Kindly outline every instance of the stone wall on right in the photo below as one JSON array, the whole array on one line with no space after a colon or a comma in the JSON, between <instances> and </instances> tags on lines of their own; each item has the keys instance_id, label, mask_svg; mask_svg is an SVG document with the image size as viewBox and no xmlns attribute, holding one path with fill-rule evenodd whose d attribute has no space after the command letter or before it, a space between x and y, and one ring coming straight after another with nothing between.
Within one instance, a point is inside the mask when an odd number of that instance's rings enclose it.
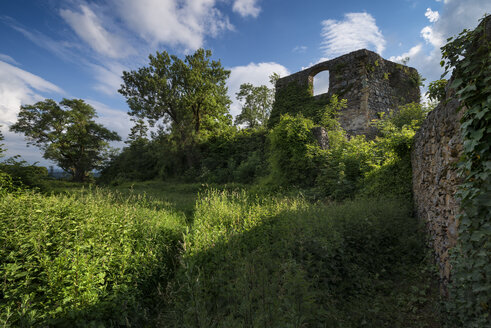
<instances>
[{"instance_id":1,"label":"stone wall on right","mask_svg":"<svg viewBox=\"0 0 491 328\"><path fill-rule=\"evenodd\" d=\"M459 104L453 95L447 94L447 102L443 101L430 113L415 136L414 145L411 158L413 173L413 187L416 216L425 223L429 237L430 246L434 249L435 259L439 267L441 283L441 292L446 295L446 287L449 280L451 269L449 258L449 250L457 243L458 225L456 218L459 211L459 204L455 197L457 189L461 182L457 174L457 163L462 152L462 140L460 132L460 124L461 112L457 111Z\"/></svg>"}]
</instances>

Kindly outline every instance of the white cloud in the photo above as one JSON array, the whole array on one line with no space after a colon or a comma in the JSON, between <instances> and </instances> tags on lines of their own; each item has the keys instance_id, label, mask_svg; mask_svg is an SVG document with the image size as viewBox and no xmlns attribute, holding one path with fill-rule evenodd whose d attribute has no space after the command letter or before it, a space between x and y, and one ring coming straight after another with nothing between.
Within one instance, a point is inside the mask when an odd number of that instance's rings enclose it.
<instances>
[{"instance_id":1,"label":"white cloud","mask_svg":"<svg viewBox=\"0 0 491 328\"><path fill-rule=\"evenodd\" d=\"M11 64L19 66L20 64L17 62L11 57L5 54L0 53L0 61L6 62Z\"/></svg>"},{"instance_id":2,"label":"white cloud","mask_svg":"<svg viewBox=\"0 0 491 328\"><path fill-rule=\"evenodd\" d=\"M106 63L105 65L93 64L88 64L94 73L94 77L97 81L93 88L105 94L110 95L114 95L118 94L117 90L119 89L123 81L121 77L123 71L128 71L130 70L123 65L116 62L111 63Z\"/></svg>"},{"instance_id":3,"label":"white cloud","mask_svg":"<svg viewBox=\"0 0 491 328\"><path fill-rule=\"evenodd\" d=\"M53 53L64 60L76 62L78 57L70 50L76 46L67 42L58 42L35 30L29 30L10 17L0 16L0 21L2 21L11 28L16 31L20 33L29 40L41 48L45 49Z\"/></svg>"},{"instance_id":4,"label":"white cloud","mask_svg":"<svg viewBox=\"0 0 491 328\"><path fill-rule=\"evenodd\" d=\"M250 83L256 86L264 85L271 87L269 80L269 76L273 73L277 73L282 77L289 75L288 70L283 66L277 63L271 62L267 62L263 63L251 63L245 66L238 66L230 68L231 72L230 78L227 82L228 88L228 94L233 103L232 102L230 113L234 116L238 115L241 110L240 104L236 99L236 94L239 90L241 84L246 83Z\"/></svg>"},{"instance_id":5,"label":"white cloud","mask_svg":"<svg viewBox=\"0 0 491 328\"><path fill-rule=\"evenodd\" d=\"M202 46L204 42L204 37L208 35L215 37L223 31L234 29L227 17L222 14L215 6L216 0L186 0L182 1L174 0L142 0L138 1L130 0L113 0L113 3L121 17L131 30L135 32L149 43L154 45L163 44L174 46L181 46L187 49L196 49Z\"/></svg>"},{"instance_id":6,"label":"white cloud","mask_svg":"<svg viewBox=\"0 0 491 328\"><path fill-rule=\"evenodd\" d=\"M445 40L442 34L437 30L430 26L425 26L421 31L421 35L426 42L429 43L435 47L440 47L444 45L445 41Z\"/></svg>"},{"instance_id":7,"label":"white cloud","mask_svg":"<svg viewBox=\"0 0 491 328\"><path fill-rule=\"evenodd\" d=\"M322 21L322 30L321 35L323 39L321 46L324 50L324 54L329 57L333 57L363 48L374 50L380 54L384 51L386 42L380 30L377 26L374 18L369 13L349 13L345 15L344 20L333 20L331 19Z\"/></svg>"},{"instance_id":8,"label":"white cloud","mask_svg":"<svg viewBox=\"0 0 491 328\"><path fill-rule=\"evenodd\" d=\"M439 12L437 11L432 11L431 8L427 8L425 15L431 23L438 21L439 17Z\"/></svg>"},{"instance_id":9,"label":"white cloud","mask_svg":"<svg viewBox=\"0 0 491 328\"><path fill-rule=\"evenodd\" d=\"M426 41L426 45L420 44L414 46L407 52L399 56L391 57L391 60L396 60L402 57L410 56L409 64L417 69L422 76L426 78L426 84L440 78L443 71L439 64L441 57L440 47L446 43L446 39L459 33L465 28L472 29L476 27L480 18L487 12L491 12L491 3L487 0L463 0L457 1L453 0L445 0L437 19L430 25L423 27L421 31L421 37ZM431 20L426 10L425 16Z\"/></svg>"},{"instance_id":10,"label":"white cloud","mask_svg":"<svg viewBox=\"0 0 491 328\"><path fill-rule=\"evenodd\" d=\"M64 92L61 88L50 82L40 77L0 60L0 121L1 129L5 137L5 143L7 146L6 157L10 157L16 155L21 155L22 158L32 163L37 161L49 163L42 159L40 154L35 147L31 147L27 148L23 136L8 131L8 126L15 122L21 105L34 103L45 98L44 94L63 94Z\"/></svg>"},{"instance_id":11,"label":"white cloud","mask_svg":"<svg viewBox=\"0 0 491 328\"><path fill-rule=\"evenodd\" d=\"M98 116L95 120L110 130L115 131L121 136L122 140L126 139L130 132L130 130L133 125L134 124L130 121L130 117L125 110L111 108L105 104L95 100L89 99L85 101L96 110ZM117 147L124 147L124 142L113 142L110 146Z\"/></svg>"},{"instance_id":12,"label":"white cloud","mask_svg":"<svg viewBox=\"0 0 491 328\"><path fill-rule=\"evenodd\" d=\"M297 46L293 48L292 52L299 53L305 53L307 49L307 46Z\"/></svg>"},{"instance_id":13,"label":"white cloud","mask_svg":"<svg viewBox=\"0 0 491 328\"><path fill-rule=\"evenodd\" d=\"M411 59L420 54L422 50L422 44L418 44L410 49L409 51L398 56L391 56L388 60L400 63L401 63L407 59L407 58Z\"/></svg>"},{"instance_id":14,"label":"white cloud","mask_svg":"<svg viewBox=\"0 0 491 328\"><path fill-rule=\"evenodd\" d=\"M0 124L10 124L16 121L17 114L21 105L38 101L45 98L39 92L64 94L64 91L60 88L52 83L47 81L40 77L0 60Z\"/></svg>"},{"instance_id":15,"label":"white cloud","mask_svg":"<svg viewBox=\"0 0 491 328\"><path fill-rule=\"evenodd\" d=\"M80 38L86 42L90 47L98 53L113 58L119 58L124 57L133 52L133 49L118 36L109 32L102 26L102 22L90 8L85 5L81 5L80 8L81 12L76 12L69 9L64 9L60 10L60 14Z\"/></svg>"},{"instance_id":16,"label":"white cloud","mask_svg":"<svg viewBox=\"0 0 491 328\"><path fill-rule=\"evenodd\" d=\"M329 86L329 71L326 70L321 72L314 76L313 87L313 94L314 96L322 94L328 92Z\"/></svg>"},{"instance_id":17,"label":"white cloud","mask_svg":"<svg viewBox=\"0 0 491 328\"><path fill-rule=\"evenodd\" d=\"M233 11L238 13L242 16L244 17L249 16L256 18L259 14L261 10L261 9L257 4L257 0L235 0L234 4L233 5Z\"/></svg>"}]
</instances>

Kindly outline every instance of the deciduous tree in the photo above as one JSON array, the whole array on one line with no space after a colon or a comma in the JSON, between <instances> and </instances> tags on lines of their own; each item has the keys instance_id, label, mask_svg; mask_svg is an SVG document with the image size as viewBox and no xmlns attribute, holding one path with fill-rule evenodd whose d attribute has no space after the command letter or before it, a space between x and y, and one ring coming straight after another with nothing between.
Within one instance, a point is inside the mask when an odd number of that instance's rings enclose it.
<instances>
[{"instance_id":1,"label":"deciduous tree","mask_svg":"<svg viewBox=\"0 0 491 328\"><path fill-rule=\"evenodd\" d=\"M235 125L246 124L248 128L256 128L265 125L269 117L274 99L274 91L263 85L257 87L249 83L245 83L241 85L238 93L236 93L237 98L242 104L242 111L235 119Z\"/></svg>"},{"instance_id":2,"label":"deciduous tree","mask_svg":"<svg viewBox=\"0 0 491 328\"><path fill-rule=\"evenodd\" d=\"M25 134L28 144L35 145L44 151L43 157L54 161L65 171L72 175L74 181L86 181L91 170L99 168L107 157L108 141L117 141L121 140L117 133L109 130L94 121L97 116L94 108L80 99L64 99L58 104L53 100L47 99L32 105L22 105L18 117L18 121L10 127L11 131Z\"/></svg>"},{"instance_id":3,"label":"deciduous tree","mask_svg":"<svg viewBox=\"0 0 491 328\"><path fill-rule=\"evenodd\" d=\"M228 112L230 101L227 95L226 79L230 76L230 71L224 69L219 61L210 60L212 54L210 50L198 49L194 54L186 56L183 60L164 51L149 56L149 65L130 72L123 72L123 79L124 83L118 91L126 97L130 110L129 115L147 119L151 125L162 119L165 124L169 124L171 133L176 137L181 148L193 142L195 137L210 126L215 126L217 121L231 121ZM206 124L210 121L214 124Z\"/></svg>"}]
</instances>

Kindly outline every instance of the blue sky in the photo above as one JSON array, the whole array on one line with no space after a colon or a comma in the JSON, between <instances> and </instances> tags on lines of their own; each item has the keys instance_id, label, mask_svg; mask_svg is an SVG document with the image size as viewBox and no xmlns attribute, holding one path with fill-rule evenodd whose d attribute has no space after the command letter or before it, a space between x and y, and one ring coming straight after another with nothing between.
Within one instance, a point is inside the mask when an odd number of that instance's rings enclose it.
<instances>
[{"instance_id":1,"label":"blue sky","mask_svg":"<svg viewBox=\"0 0 491 328\"><path fill-rule=\"evenodd\" d=\"M35 147L26 148L23 136L10 133L7 127L15 121L21 104L31 104L44 99L81 98L94 106L99 114L99 121L125 138L131 126L124 98L117 93L121 80L121 72L147 65L148 54L163 50L182 57L200 47L212 50L214 59L220 59L223 66L232 71L228 84L232 101L241 83L268 84L268 76L274 71L284 76L319 62L361 48L366 48L377 52L385 58L396 61L409 56L408 65L416 68L429 81L438 79L441 73L439 49L448 37L455 35L465 28L473 28L485 13L491 13L491 0L357 0L334 1L318 0L291 1L285 0L113 0L82 1L77 0L4 0L0 2L0 121L8 157L19 154L27 161L50 165ZM230 108L234 116L241 110L236 100ZM313 87L322 89L326 82L320 77Z\"/></svg>"}]
</instances>

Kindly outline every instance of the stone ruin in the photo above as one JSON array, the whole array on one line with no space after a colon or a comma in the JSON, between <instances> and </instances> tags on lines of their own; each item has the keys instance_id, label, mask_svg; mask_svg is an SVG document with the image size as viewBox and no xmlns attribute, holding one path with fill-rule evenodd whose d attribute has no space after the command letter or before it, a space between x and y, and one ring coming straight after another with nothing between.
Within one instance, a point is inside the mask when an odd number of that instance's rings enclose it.
<instances>
[{"instance_id":1,"label":"stone ruin","mask_svg":"<svg viewBox=\"0 0 491 328\"><path fill-rule=\"evenodd\" d=\"M361 49L336 58L331 60L319 63L311 67L280 79L276 82L276 97L281 96L281 91L290 85L295 84L302 90L307 90L313 98L313 88L314 76L323 71L329 71L329 89L327 93L315 96L315 100L319 103L327 104L334 93L341 99L347 99L347 108L341 112L339 120L341 125L349 135L365 134L369 135L374 132L370 127L370 122L378 117L380 112L386 113L392 110L396 111L399 106L412 102L420 102L419 75L416 69L386 60L374 52L365 49ZM272 117L279 116L273 107ZM286 111L283 108L282 114Z\"/></svg>"}]
</instances>

